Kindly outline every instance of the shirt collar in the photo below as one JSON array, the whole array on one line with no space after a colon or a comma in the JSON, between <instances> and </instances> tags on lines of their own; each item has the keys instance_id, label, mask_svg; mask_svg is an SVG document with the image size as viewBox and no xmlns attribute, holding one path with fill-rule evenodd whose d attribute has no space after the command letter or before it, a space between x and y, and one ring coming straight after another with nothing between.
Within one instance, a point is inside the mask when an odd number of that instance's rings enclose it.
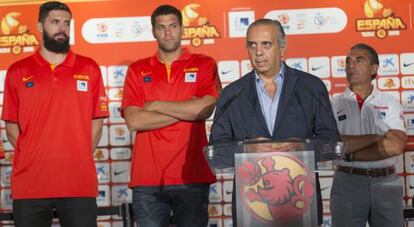
<instances>
[{"instance_id":1,"label":"shirt collar","mask_svg":"<svg viewBox=\"0 0 414 227\"><path fill-rule=\"evenodd\" d=\"M191 58L191 53L188 48L182 48L182 53L176 61L185 61ZM155 53L150 59L150 64L153 65L159 64L162 63L159 59L158 54L159 53Z\"/></svg>"},{"instance_id":2,"label":"shirt collar","mask_svg":"<svg viewBox=\"0 0 414 227\"><path fill-rule=\"evenodd\" d=\"M285 75L286 68L283 62L281 62L281 66L279 72L275 75L274 80L275 81L280 78L282 80L284 79L284 75ZM256 82L260 83L261 84L265 83L263 81L257 73L255 70L255 76Z\"/></svg>"},{"instance_id":3,"label":"shirt collar","mask_svg":"<svg viewBox=\"0 0 414 227\"><path fill-rule=\"evenodd\" d=\"M347 96L354 97L357 95L348 87L347 87L344 92ZM368 99L370 97L375 97L379 92L379 91L373 84L373 88L370 95L366 98Z\"/></svg>"},{"instance_id":4,"label":"shirt collar","mask_svg":"<svg viewBox=\"0 0 414 227\"><path fill-rule=\"evenodd\" d=\"M70 49L67 54L65 59L60 65L70 66L74 66L75 62L76 56ZM43 57L40 52L40 48L35 52L34 57L34 58L38 64L43 66L45 65L49 66L50 64L50 63L46 61Z\"/></svg>"}]
</instances>

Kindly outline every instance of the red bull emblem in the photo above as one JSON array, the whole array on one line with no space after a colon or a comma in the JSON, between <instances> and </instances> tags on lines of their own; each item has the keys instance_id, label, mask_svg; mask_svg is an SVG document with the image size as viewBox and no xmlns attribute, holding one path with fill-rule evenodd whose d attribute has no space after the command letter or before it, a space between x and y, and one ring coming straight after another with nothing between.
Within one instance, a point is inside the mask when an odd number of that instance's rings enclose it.
<instances>
[{"instance_id":1,"label":"red bull emblem","mask_svg":"<svg viewBox=\"0 0 414 227\"><path fill-rule=\"evenodd\" d=\"M248 212L259 221L266 224L278 222L279 223L286 223L302 217L309 209L315 192L314 187L314 176L302 161L292 155L286 154L273 154L260 157L253 161L246 161L236 167L238 177L237 182L239 189L240 195L243 199L243 203Z\"/></svg>"}]
</instances>

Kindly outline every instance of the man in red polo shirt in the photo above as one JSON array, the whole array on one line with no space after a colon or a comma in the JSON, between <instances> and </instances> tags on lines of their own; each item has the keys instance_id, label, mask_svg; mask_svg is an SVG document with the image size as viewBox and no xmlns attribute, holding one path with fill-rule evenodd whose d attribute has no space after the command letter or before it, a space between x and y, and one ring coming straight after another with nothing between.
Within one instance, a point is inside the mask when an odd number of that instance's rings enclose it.
<instances>
[{"instance_id":1,"label":"man in red polo shirt","mask_svg":"<svg viewBox=\"0 0 414 227\"><path fill-rule=\"evenodd\" d=\"M181 49L181 38L183 30L181 12L173 6L167 5L162 5L153 12L151 18L153 29L153 34L158 44L158 51L154 56L139 60L130 65L125 82L122 109L123 115L130 130L137 131L132 164L132 175L130 185L133 189L133 205L138 224L145 227L160 226L168 226L171 210L176 218L178 226L206 226L208 221L208 213L207 209L209 193L209 184L216 180L204 158L202 150L207 143L205 128L205 120L212 114L219 90L221 88L215 61L210 57L199 54L192 54L186 49Z\"/></svg>"},{"instance_id":2,"label":"man in red polo shirt","mask_svg":"<svg viewBox=\"0 0 414 227\"><path fill-rule=\"evenodd\" d=\"M107 102L99 67L92 59L71 52L69 44L69 33L71 17L71 12L67 5L59 2L47 2L40 6L38 25L39 30L43 37L41 47L35 54L15 63L8 69L6 78L2 119L6 122L6 130L9 140L15 148L11 181L11 186L13 201L13 211L16 226L51 226L53 209L56 209L61 226L96 226L96 210L97 180L95 167L93 159L93 151L100 137L104 117L108 117Z\"/></svg>"}]
</instances>

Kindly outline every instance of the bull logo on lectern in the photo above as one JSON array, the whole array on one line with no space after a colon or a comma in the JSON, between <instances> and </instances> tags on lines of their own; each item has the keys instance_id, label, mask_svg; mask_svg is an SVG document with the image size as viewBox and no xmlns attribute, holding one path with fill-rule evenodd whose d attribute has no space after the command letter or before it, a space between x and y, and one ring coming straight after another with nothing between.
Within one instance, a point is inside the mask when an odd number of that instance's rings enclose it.
<instances>
[{"instance_id":1,"label":"bull logo on lectern","mask_svg":"<svg viewBox=\"0 0 414 227\"><path fill-rule=\"evenodd\" d=\"M261 157L253 161L249 160L242 163L236 169L238 176L237 185L245 207L251 215L263 223L286 223L302 217L309 209L315 192L314 187L314 176L302 161L290 154L273 154Z\"/></svg>"}]
</instances>

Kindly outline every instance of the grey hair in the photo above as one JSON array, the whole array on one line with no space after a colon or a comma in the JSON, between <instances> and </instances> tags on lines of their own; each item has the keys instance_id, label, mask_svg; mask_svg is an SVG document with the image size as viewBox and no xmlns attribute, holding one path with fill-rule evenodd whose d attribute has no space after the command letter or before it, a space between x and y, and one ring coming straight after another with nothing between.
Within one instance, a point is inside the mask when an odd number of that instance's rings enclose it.
<instances>
[{"instance_id":1,"label":"grey hair","mask_svg":"<svg viewBox=\"0 0 414 227\"><path fill-rule=\"evenodd\" d=\"M284 29L280 22L278 20L274 20L265 18L261 18L252 23L248 28L247 33L249 32L251 28L260 25L271 25L275 26L276 30L277 30L278 34L277 40L280 47L286 47L287 43L286 36Z\"/></svg>"}]
</instances>

